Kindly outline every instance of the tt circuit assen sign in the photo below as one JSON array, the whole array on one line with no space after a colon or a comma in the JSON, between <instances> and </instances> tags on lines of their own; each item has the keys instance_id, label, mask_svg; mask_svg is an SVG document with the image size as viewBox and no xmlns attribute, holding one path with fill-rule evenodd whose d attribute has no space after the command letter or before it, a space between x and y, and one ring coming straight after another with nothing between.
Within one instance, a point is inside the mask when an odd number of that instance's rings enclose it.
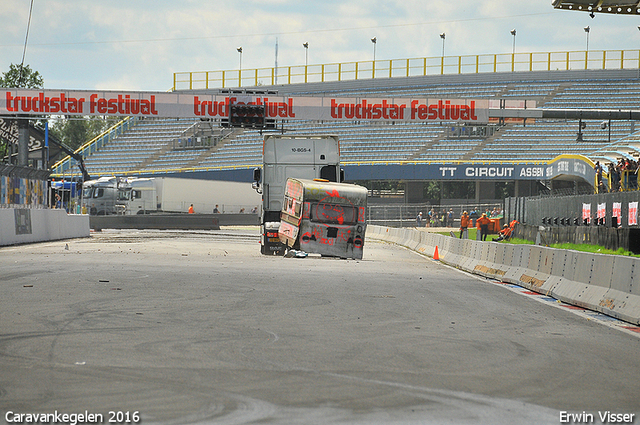
<instances>
[{"instance_id":1,"label":"tt circuit assen sign","mask_svg":"<svg viewBox=\"0 0 640 425\"><path fill-rule=\"evenodd\" d=\"M0 113L7 114L117 116L224 119L228 117L229 105L264 105L266 118L277 120L321 120L325 121L342 120L432 122L441 121L480 124L489 123L489 100L408 98L348 98L338 97L232 96L186 93L95 91L66 91L22 89L4 89L0 98Z\"/></svg>"},{"instance_id":2,"label":"tt circuit assen sign","mask_svg":"<svg viewBox=\"0 0 640 425\"><path fill-rule=\"evenodd\" d=\"M522 180L550 180L558 178L569 178L573 180L583 180L589 183L593 182L595 178L595 173L592 165L587 158L575 155L562 155L548 163L486 164L462 163L450 164L428 163L385 164L385 167L379 167L374 164L342 162L351 180L366 180L375 175L375 179L430 180L488 180L499 181Z\"/></svg>"},{"instance_id":3,"label":"tt circuit assen sign","mask_svg":"<svg viewBox=\"0 0 640 425\"><path fill-rule=\"evenodd\" d=\"M487 164L482 165L470 163L466 164L444 164L424 163L388 164L384 167L378 167L374 164L354 164L343 162L351 180L364 180L375 174L377 179L435 180L491 180L498 181L521 180L543 180L555 177L547 173L546 165L532 164L493 165Z\"/></svg>"}]
</instances>

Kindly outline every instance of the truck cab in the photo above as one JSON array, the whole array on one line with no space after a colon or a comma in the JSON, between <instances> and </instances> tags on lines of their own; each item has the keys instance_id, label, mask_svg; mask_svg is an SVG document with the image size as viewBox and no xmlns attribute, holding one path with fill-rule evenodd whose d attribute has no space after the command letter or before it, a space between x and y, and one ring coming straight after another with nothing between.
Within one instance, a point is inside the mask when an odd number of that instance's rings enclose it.
<instances>
[{"instance_id":1,"label":"truck cab","mask_svg":"<svg viewBox=\"0 0 640 425\"><path fill-rule=\"evenodd\" d=\"M156 212L158 208L156 185L154 179L148 178L140 178L125 181L119 185L118 194L118 206L120 211L127 215L147 214L152 212Z\"/></svg>"},{"instance_id":2,"label":"truck cab","mask_svg":"<svg viewBox=\"0 0 640 425\"><path fill-rule=\"evenodd\" d=\"M83 206L90 215L110 215L116 213L116 202L118 187L117 177L102 177L96 180L92 180L88 181L83 184Z\"/></svg>"},{"instance_id":3,"label":"truck cab","mask_svg":"<svg viewBox=\"0 0 640 425\"><path fill-rule=\"evenodd\" d=\"M264 140L263 151L263 168L254 170L254 188L262 193L263 211L261 222L261 252L266 255L284 255L286 247L279 239L278 232L280 225L280 215L283 205L286 183L288 178L298 178L312 180L318 178L333 182L342 182L342 172L340 168L340 150L338 137L334 135L296 135L292 136L284 135L267 135Z\"/></svg>"}]
</instances>

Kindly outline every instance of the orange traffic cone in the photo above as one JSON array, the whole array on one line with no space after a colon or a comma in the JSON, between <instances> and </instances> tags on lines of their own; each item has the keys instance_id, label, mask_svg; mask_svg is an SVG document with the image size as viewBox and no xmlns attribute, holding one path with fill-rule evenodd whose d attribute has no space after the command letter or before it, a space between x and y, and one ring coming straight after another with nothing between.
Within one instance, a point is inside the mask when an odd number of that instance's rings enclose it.
<instances>
[{"instance_id":1,"label":"orange traffic cone","mask_svg":"<svg viewBox=\"0 0 640 425\"><path fill-rule=\"evenodd\" d=\"M439 261L438 245L437 247L436 245L433 257L434 260L438 260Z\"/></svg>"}]
</instances>

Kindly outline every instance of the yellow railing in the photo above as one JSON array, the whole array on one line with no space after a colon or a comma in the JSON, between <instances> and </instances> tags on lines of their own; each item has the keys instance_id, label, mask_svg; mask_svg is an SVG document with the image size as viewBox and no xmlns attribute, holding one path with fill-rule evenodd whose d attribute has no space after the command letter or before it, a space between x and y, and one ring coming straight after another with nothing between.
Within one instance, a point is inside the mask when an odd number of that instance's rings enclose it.
<instances>
[{"instance_id":1,"label":"yellow railing","mask_svg":"<svg viewBox=\"0 0 640 425\"><path fill-rule=\"evenodd\" d=\"M108 143L110 140L126 131L138 121L135 117L125 117L125 118L88 142L87 142L73 152L80 154L84 159ZM76 161L67 155L57 162L51 167L52 175L57 177L69 171L73 176L72 168L76 165Z\"/></svg>"},{"instance_id":2,"label":"yellow railing","mask_svg":"<svg viewBox=\"0 0 640 425\"><path fill-rule=\"evenodd\" d=\"M609 50L607 51L583 51L491 54L400 59L310 65L299 65L275 68L270 68L174 73L173 90L182 90L239 87L335 81L432 75L536 71L600 69L640 69L640 50Z\"/></svg>"}]
</instances>

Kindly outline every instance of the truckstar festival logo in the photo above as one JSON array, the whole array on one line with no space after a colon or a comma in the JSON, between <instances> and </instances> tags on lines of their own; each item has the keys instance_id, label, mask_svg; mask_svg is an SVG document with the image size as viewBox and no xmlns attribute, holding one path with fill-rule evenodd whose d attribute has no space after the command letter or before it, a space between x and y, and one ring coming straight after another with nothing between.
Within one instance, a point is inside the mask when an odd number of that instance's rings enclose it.
<instances>
[{"instance_id":1,"label":"truckstar festival logo","mask_svg":"<svg viewBox=\"0 0 640 425\"><path fill-rule=\"evenodd\" d=\"M61 115L133 116L167 118L212 118L227 119L231 105L259 107L265 119L274 120L311 120L324 121L347 120L421 122L456 122L480 124L489 122L489 104L488 100L407 98L291 97L273 95L269 97L244 95L236 96L182 92L137 92L82 90L46 90L10 88L4 90L4 95L0 95L0 113L10 114Z\"/></svg>"},{"instance_id":2,"label":"truckstar festival logo","mask_svg":"<svg viewBox=\"0 0 640 425\"><path fill-rule=\"evenodd\" d=\"M241 102L237 102L237 98L233 97L226 97L223 101L207 100L200 100L199 96L194 96L193 109L195 116L220 117L228 117L228 105L240 105L265 106L265 116L268 118L296 118L293 103L293 99L289 98L286 102L270 102L268 98L257 98L253 101L248 103Z\"/></svg>"},{"instance_id":3,"label":"truckstar festival logo","mask_svg":"<svg viewBox=\"0 0 640 425\"><path fill-rule=\"evenodd\" d=\"M450 100L440 100L436 103L430 104L422 103L418 100L411 100L410 105L404 104L391 103L384 99L379 103L368 103L367 99L364 99L358 103L340 103L335 99L331 99L331 117L335 119L394 120L429 121L439 120L452 121L477 121L475 101L470 101L470 105L462 104L452 104Z\"/></svg>"},{"instance_id":4,"label":"truckstar festival logo","mask_svg":"<svg viewBox=\"0 0 640 425\"><path fill-rule=\"evenodd\" d=\"M70 97L63 92L53 96L46 96L44 92L40 92L37 96L13 96L11 92L6 92L6 107L8 112L53 114L62 113L81 114L86 113L104 115L157 115L155 96L151 94L150 99L136 99L128 95L120 94L113 98L102 98L97 94L89 94L88 112L85 107L87 102L84 97Z\"/></svg>"}]
</instances>

